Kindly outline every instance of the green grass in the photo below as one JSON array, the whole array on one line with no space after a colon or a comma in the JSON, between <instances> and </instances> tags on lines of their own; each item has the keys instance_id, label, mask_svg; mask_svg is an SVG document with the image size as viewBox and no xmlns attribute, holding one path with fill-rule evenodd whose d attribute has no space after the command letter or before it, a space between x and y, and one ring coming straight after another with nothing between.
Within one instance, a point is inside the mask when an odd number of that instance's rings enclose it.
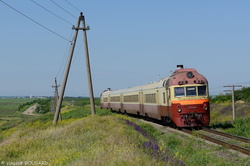
<instances>
[{"instance_id":1,"label":"green grass","mask_svg":"<svg viewBox=\"0 0 250 166\"><path fill-rule=\"evenodd\" d=\"M89 107L87 106L83 106L85 107L78 107L74 109L71 111L64 113L62 113L62 119L76 119L89 116L90 114L91 116L91 111ZM110 115L113 113L107 110L101 110L98 108L96 108L97 112L97 115Z\"/></svg>"},{"instance_id":2,"label":"green grass","mask_svg":"<svg viewBox=\"0 0 250 166\"><path fill-rule=\"evenodd\" d=\"M149 155L142 152L143 150L138 146L137 142L143 142L145 138L134 130L127 126L122 119L111 116L90 116L87 118L83 118L76 120L71 119L62 121L55 127L52 126L50 121L46 122L38 120L31 122L24 126L19 126L21 129L16 129L15 133L3 140L0 152L0 158L5 161L46 161L50 165L154 165L154 163L158 163L158 165L165 165L164 161L157 161L157 159L151 159ZM5 142L6 140L10 140L10 142Z\"/></svg>"},{"instance_id":3,"label":"green grass","mask_svg":"<svg viewBox=\"0 0 250 166\"><path fill-rule=\"evenodd\" d=\"M62 114L62 121L58 121L56 126L52 125L54 115L50 113L20 123L10 128L3 130L0 134L0 161L35 161L46 162L47 165L106 165L125 165L144 165L148 166L155 165L185 165L190 166L197 165L202 166L243 165L247 165L250 158L239 157L238 155L230 152L223 148L206 144L203 140L198 140L194 137L188 137L177 133L169 132L163 133L150 125L144 123L139 120L119 114L114 114L107 110L102 110L96 107L97 115L91 115L91 109L87 106L82 107L77 104L65 104ZM240 120L234 128L240 128L241 132L249 131L249 123ZM18 118L23 119L27 116Z\"/></svg>"},{"instance_id":4,"label":"green grass","mask_svg":"<svg viewBox=\"0 0 250 166\"><path fill-rule=\"evenodd\" d=\"M101 115L89 116L77 119L66 119L58 122L57 126L53 126L51 120L40 118L20 125L8 130L3 131L3 138L0 144L0 158L4 161L44 161L50 165L130 165L144 165L148 166L155 165L169 165L184 164L188 166L195 165L246 165L248 158L242 158L225 151L225 149L209 145L205 146L203 141L198 141L193 137L189 137L170 132L164 134L148 124L145 124L138 120L123 115L115 114L110 115L105 113L108 110L101 110L97 109L97 112L105 112ZM224 157L217 157L218 153ZM130 121L130 126L125 122ZM228 153L228 156L223 156Z\"/></svg>"},{"instance_id":5,"label":"green grass","mask_svg":"<svg viewBox=\"0 0 250 166\"><path fill-rule=\"evenodd\" d=\"M232 123L232 127L231 127L224 129L223 130L223 131L231 134L240 136L248 138L250 138L250 118L246 118L244 119L239 119Z\"/></svg>"}]
</instances>

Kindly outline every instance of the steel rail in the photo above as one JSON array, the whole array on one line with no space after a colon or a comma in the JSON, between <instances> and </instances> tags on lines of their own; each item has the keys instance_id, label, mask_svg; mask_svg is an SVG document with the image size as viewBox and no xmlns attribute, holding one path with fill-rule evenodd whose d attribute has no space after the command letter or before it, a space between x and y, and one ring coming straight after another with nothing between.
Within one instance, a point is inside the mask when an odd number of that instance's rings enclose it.
<instances>
[{"instance_id":1,"label":"steel rail","mask_svg":"<svg viewBox=\"0 0 250 166\"><path fill-rule=\"evenodd\" d=\"M216 139L210 137L199 133L198 137L199 135L199 137L214 143L221 145L225 147L229 147L230 148L238 151L245 154L250 155L250 149L245 148L229 143ZM193 134L194 133L190 130L184 129L180 130L182 131L189 134Z\"/></svg>"},{"instance_id":2,"label":"steel rail","mask_svg":"<svg viewBox=\"0 0 250 166\"><path fill-rule=\"evenodd\" d=\"M239 140L243 142L250 143L250 139L243 137L238 136L226 133L211 129L207 128L205 128L201 129L207 132L216 134L226 137L233 139Z\"/></svg>"}]
</instances>

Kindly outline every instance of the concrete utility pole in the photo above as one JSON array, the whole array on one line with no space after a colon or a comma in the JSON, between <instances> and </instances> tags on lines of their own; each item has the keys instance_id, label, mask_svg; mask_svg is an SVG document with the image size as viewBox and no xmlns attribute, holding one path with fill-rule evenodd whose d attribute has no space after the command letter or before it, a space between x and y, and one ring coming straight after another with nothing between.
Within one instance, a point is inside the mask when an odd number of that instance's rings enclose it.
<instances>
[{"instance_id":1,"label":"concrete utility pole","mask_svg":"<svg viewBox=\"0 0 250 166\"><path fill-rule=\"evenodd\" d=\"M85 44L86 62L88 78L89 87L90 97L91 106L92 114L95 114L95 110L93 92L92 81L91 77L89 60L88 49L87 41L86 30L88 30L91 28L87 27L86 29L85 25L85 21L84 17L82 13L81 12L78 20L77 25L78 26L71 28L75 30L75 33L72 41L72 45L69 56L67 66L65 72L64 78L59 98L57 105L53 123L54 125L57 123L60 112L60 107L61 109L62 102L64 95L65 90L69 72L73 55L76 41L78 33L78 30L84 30ZM81 29L80 27L80 23L82 22L83 27Z\"/></svg>"},{"instance_id":2,"label":"concrete utility pole","mask_svg":"<svg viewBox=\"0 0 250 166\"><path fill-rule=\"evenodd\" d=\"M234 95L235 87L242 87L242 85L228 85L226 86L222 86L225 87L230 87L233 89L231 90L223 90L226 92L231 92L232 94L232 107L233 117L233 121L237 120L236 119L235 108L235 102Z\"/></svg>"}]
</instances>

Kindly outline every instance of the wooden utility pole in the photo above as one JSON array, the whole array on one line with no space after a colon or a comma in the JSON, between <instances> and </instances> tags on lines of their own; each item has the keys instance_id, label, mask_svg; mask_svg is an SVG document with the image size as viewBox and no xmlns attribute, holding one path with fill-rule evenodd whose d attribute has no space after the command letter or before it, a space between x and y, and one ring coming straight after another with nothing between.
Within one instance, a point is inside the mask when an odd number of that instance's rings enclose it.
<instances>
[{"instance_id":1,"label":"wooden utility pole","mask_svg":"<svg viewBox=\"0 0 250 166\"><path fill-rule=\"evenodd\" d=\"M60 112L60 107L61 109L62 102L64 95L65 90L69 72L73 55L76 41L78 33L78 30L83 30L84 34L85 48L86 58L86 62L88 78L89 87L90 97L91 106L92 114L95 114L94 98L93 93L92 81L91 76L89 58L87 41L86 30L88 30L91 28L87 27L86 29L85 25L85 21L84 17L82 13L81 12L78 20L77 25L78 26L71 28L75 30L75 33L72 42L72 44L69 57L68 60L67 66L65 72L64 79L62 85L61 91L60 93L59 100L58 100L55 114L53 123L54 125L57 123ZM81 21L83 26L84 27L80 28L80 25Z\"/></svg>"},{"instance_id":2,"label":"wooden utility pole","mask_svg":"<svg viewBox=\"0 0 250 166\"><path fill-rule=\"evenodd\" d=\"M55 85L53 86L52 84L52 88L55 88L53 102L51 102L51 112L55 112L56 111L56 107L58 102L59 97L58 92L58 87L61 85L57 85L57 81L55 77ZM61 114L59 114L59 119L62 120Z\"/></svg>"},{"instance_id":3,"label":"wooden utility pole","mask_svg":"<svg viewBox=\"0 0 250 166\"><path fill-rule=\"evenodd\" d=\"M89 27L85 28L85 19L83 15L82 14L81 12L81 19L83 27L84 28L80 28L83 30L83 34L85 46L85 50L86 66L88 78L89 91L90 97L91 109L92 115L96 114L94 102L93 88L92 83L91 71L90 66L89 56L88 47L87 37L86 30L87 30L91 29Z\"/></svg>"},{"instance_id":4,"label":"wooden utility pole","mask_svg":"<svg viewBox=\"0 0 250 166\"><path fill-rule=\"evenodd\" d=\"M242 85L229 85L225 86L222 87L230 87L233 89L231 90L224 90L225 92L229 92L228 91L232 93L232 107L233 117L233 121L237 120L236 119L235 108L235 100L234 95L235 87L242 87Z\"/></svg>"},{"instance_id":5,"label":"wooden utility pole","mask_svg":"<svg viewBox=\"0 0 250 166\"><path fill-rule=\"evenodd\" d=\"M53 102L50 103L52 103L51 106L51 112L55 112L57 103L59 97L58 92L58 87L61 85L57 85L57 81L55 77L55 85L52 85L52 88L55 88Z\"/></svg>"}]
</instances>

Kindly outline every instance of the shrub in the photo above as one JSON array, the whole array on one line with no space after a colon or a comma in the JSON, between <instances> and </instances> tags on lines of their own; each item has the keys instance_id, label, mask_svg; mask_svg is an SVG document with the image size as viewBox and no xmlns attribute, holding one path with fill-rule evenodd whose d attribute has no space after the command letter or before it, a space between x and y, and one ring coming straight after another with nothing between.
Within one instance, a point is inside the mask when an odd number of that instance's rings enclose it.
<instances>
[{"instance_id":1,"label":"shrub","mask_svg":"<svg viewBox=\"0 0 250 166\"><path fill-rule=\"evenodd\" d=\"M23 104L20 104L18 107L18 111L19 111L23 112L24 111L31 106L37 103L39 104L39 105L35 111L35 112L39 113L44 114L50 111L50 104L51 100L50 102L51 99L35 99L37 100L30 101Z\"/></svg>"},{"instance_id":2,"label":"shrub","mask_svg":"<svg viewBox=\"0 0 250 166\"><path fill-rule=\"evenodd\" d=\"M235 100L241 100L246 102L250 102L250 87L244 87L240 90L235 91ZM230 94L220 94L217 96L212 98L211 96L211 103L220 103L231 102L232 100L232 95Z\"/></svg>"}]
</instances>

